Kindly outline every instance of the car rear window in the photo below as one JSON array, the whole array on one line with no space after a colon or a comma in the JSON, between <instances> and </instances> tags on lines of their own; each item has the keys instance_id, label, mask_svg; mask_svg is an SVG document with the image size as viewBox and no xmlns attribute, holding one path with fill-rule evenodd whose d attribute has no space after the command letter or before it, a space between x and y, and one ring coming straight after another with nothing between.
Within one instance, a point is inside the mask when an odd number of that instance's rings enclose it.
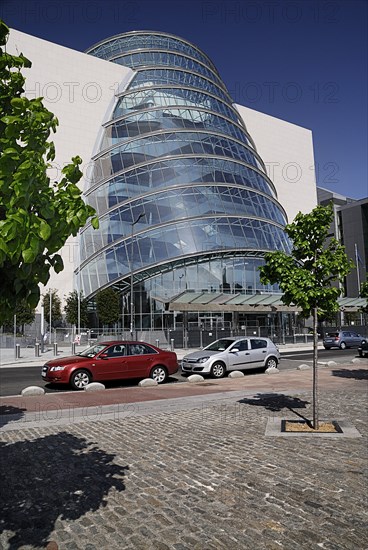
<instances>
[{"instance_id":1,"label":"car rear window","mask_svg":"<svg viewBox=\"0 0 368 550\"><path fill-rule=\"evenodd\" d=\"M339 335L339 333L335 332L332 333L331 331L330 333L326 333L325 336L326 337L338 337Z\"/></svg>"},{"instance_id":2,"label":"car rear window","mask_svg":"<svg viewBox=\"0 0 368 550\"><path fill-rule=\"evenodd\" d=\"M128 345L130 355L134 355L153 354L157 354L156 350L145 344L130 344L132 345Z\"/></svg>"},{"instance_id":3,"label":"car rear window","mask_svg":"<svg viewBox=\"0 0 368 550\"><path fill-rule=\"evenodd\" d=\"M251 349L257 349L266 348L267 346L267 341L265 340L257 339L253 339L250 341L251 345Z\"/></svg>"}]
</instances>

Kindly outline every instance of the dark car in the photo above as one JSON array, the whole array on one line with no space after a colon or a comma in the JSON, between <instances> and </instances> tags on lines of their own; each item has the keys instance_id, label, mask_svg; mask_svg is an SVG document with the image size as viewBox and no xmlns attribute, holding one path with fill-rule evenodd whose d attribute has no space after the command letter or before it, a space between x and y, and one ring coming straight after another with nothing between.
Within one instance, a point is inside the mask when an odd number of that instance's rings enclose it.
<instances>
[{"instance_id":1,"label":"dark car","mask_svg":"<svg viewBox=\"0 0 368 550\"><path fill-rule=\"evenodd\" d=\"M323 340L323 344L325 349L331 349L332 347L336 347L341 349L352 348L358 348L362 342L365 338L361 335L355 332L351 331L336 331L332 332L326 333Z\"/></svg>"},{"instance_id":2,"label":"dark car","mask_svg":"<svg viewBox=\"0 0 368 550\"><path fill-rule=\"evenodd\" d=\"M362 357L368 357L368 339L364 339L361 344L361 345L358 349L359 356Z\"/></svg>"},{"instance_id":3,"label":"dark car","mask_svg":"<svg viewBox=\"0 0 368 550\"><path fill-rule=\"evenodd\" d=\"M145 342L133 341L109 341L96 344L73 356L53 359L47 362L42 369L42 376L43 380L50 383L69 384L76 390L82 390L90 383L94 381L100 381L121 380L135 378L152 378L160 384L166 381L168 376L178 372L178 366L176 353L164 350Z\"/></svg>"}]
</instances>

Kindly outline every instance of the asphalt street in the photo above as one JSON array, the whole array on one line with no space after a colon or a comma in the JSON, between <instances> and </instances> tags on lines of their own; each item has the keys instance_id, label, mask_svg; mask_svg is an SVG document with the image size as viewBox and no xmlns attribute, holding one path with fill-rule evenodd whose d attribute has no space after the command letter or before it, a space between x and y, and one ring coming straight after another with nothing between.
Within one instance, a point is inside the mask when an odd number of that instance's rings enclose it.
<instances>
[{"instance_id":1,"label":"asphalt street","mask_svg":"<svg viewBox=\"0 0 368 550\"><path fill-rule=\"evenodd\" d=\"M0 370L0 396L4 396L19 395L25 387L33 385L44 387L46 393L70 391L70 386L61 386L46 384L41 378L41 369L45 361L40 360L40 363L35 363L31 366L23 367L19 366L3 366ZM281 352L282 358L279 369L284 370L290 370L294 369L303 362L307 363L312 361L312 351L294 351L292 352ZM338 363L349 361L358 355L356 350L319 350L319 361L335 361ZM110 382L105 384L107 389L119 388L136 386L140 380L126 380L122 381ZM186 377L182 376L179 369L178 373L170 377L168 383L186 382ZM260 373L260 369L253 369L245 372L247 376Z\"/></svg>"}]
</instances>

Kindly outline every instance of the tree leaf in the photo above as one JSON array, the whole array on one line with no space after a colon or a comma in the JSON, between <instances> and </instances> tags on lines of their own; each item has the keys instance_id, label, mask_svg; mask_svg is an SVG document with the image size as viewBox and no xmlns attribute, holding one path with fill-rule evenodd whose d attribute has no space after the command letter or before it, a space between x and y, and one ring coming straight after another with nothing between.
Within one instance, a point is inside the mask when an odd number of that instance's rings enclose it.
<instances>
[{"instance_id":1,"label":"tree leaf","mask_svg":"<svg viewBox=\"0 0 368 550\"><path fill-rule=\"evenodd\" d=\"M50 225L46 222L44 220L40 219L40 223L39 232L40 237L45 241L47 241L49 238L51 234L51 229Z\"/></svg>"}]
</instances>

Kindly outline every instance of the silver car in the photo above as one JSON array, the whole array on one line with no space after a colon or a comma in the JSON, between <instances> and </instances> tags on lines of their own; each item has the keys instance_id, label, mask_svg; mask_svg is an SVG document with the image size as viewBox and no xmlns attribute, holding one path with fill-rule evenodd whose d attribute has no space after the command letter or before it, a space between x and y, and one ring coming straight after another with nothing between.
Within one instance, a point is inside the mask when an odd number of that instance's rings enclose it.
<instances>
[{"instance_id":1,"label":"silver car","mask_svg":"<svg viewBox=\"0 0 368 550\"><path fill-rule=\"evenodd\" d=\"M323 340L323 344L325 349L331 349L332 347L336 347L342 349L353 347L358 348L362 342L365 338L361 335L355 332L351 331L337 331L333 332L326 333Z\"/></svg>"},{"instance_id":2,"label":"silver car","mask_svg":"<svg viewBox=\"0 0 368 550\"><path fill-rule=\"evenodd\" d=\"M220 339L212 343L200 351L190 353L182 358L181 368L183 373L209 374L215 378L222 378L227 371L250 369L260 367L268 368L277 366L280 359L280 354L278 349L275 345L269 338L257 337L230 337Z\"/></svg>"}]
</instances>

